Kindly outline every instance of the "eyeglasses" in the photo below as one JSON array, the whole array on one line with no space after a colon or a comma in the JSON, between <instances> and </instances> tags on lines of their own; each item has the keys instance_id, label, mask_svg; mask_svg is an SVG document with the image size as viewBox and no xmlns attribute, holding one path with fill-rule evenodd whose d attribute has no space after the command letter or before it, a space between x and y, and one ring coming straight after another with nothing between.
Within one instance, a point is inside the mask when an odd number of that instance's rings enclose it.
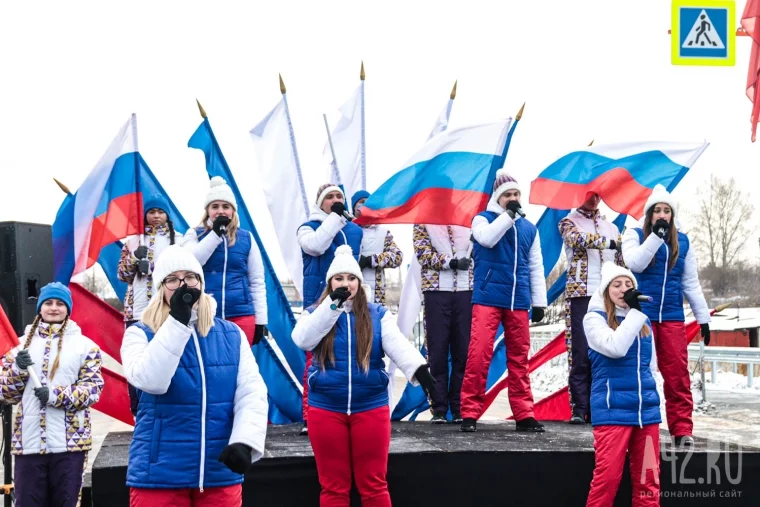
<instances>
[{"instance_id":1,"label":"eyeglasses","mask_svg":"<svg viewBox=\"0 0 760 507\"><path fill-rule=\"evenodd\" d=\"M200 282L200 278L196 274L190 273L183 278L179 278L174 276L170 276L164 279L163 284L166 288L170 290L174 290L180 287L183 282L189 287L196 287Z\"/></svg>"}]
</instances>

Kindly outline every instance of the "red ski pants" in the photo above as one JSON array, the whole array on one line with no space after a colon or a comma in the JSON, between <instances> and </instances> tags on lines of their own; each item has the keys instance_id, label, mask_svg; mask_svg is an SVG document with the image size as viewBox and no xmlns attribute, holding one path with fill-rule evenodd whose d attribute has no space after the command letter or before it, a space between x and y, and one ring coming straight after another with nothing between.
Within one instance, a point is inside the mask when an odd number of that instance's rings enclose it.
<instances>
[{"instance_id":1,"label":"red ski pants","mask_svg":"<svg viewBox=\"0 0 760 507\"><path fill-rule=\"evenodd\" d=\"M663 377L666 413L669 432L674 437L692 435L693 425L692 417L693 403L688 365L687 341L684 322L670 321L672 322L652 323L658 367Z\"/></svg>"},{"instance_id":2,"label":"red ski pants","mask_svg":"<svg viewBox=\"0 0 760 507\"><path fill-rule=\"evenodd\" d=\"M202 493L198 488L168 489L154 489L130 488L130 507L242 507L242 484L230 486L205 488Z\"/></svg>"},{"instance_id":3,"label":"red ski pants","mask_svg":"<svg viewBox=\"0 0 760 507\"><path fill-rule=\"evenodd\" d=\"M660 459L659 438L659 424L651 424L643 427L629 426L602 425L594 427L595 466L586 507L611 507L614 503L623 471L627 451L630 457L630 468L632 487L632 507L660 507L659 463Z\"/></svg>"},{"instance_id":4,"label":"red ski pants","mask_svg":"<svg viewBox=\"0 0 760 507\"><path fill-rule=\"evenodd\" d=\"M471 338L469 344L467 362L461 394L461 418L477 419L481 417L485 398L487 377L492 358L495 335L501 321L505 332L505 339L508 375L508 396L513 416L516 421L533 417L533 398L528 370L528 358L530 343L528 312L524 310L511 310L488 306L473 304Z\"/></svg>"},{"instance_id":5,"label":"red ski pants","mask_svg":"<svg viewBox=\"0 0 760 507\"><path fill-rule=\"evenodd\" d=\"M391 502L386 479L391 425L388 405L375 409L349 415L341 412L334 412L309 406L309 436L314 453L321 488L320 499L320 507L349 507L352 481L352 474L361 498L362 507L391 507Z\"/></svg>"},{"instance_id":6,"label":"red ski pants","mask_svg":"<svg viewBox=\"0 0 760 507\"><path fill-rule=\"evenodd\" d=\"M249 315L247 316L231 317L227 319L230 322L237 324L242 330L247 338L250 346L253 346L253 342L255 330L256 323L254 315Z\"/></svg>"}]
</instances>

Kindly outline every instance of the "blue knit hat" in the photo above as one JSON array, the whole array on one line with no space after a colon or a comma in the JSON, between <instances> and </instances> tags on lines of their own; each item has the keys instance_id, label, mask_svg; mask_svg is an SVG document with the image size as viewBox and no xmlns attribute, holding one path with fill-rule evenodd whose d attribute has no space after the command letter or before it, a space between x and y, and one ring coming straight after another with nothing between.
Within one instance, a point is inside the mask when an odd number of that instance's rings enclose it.
<instances>
[{"instance_id":1,"label":"blue knit hat","mask_svg":"<svg viewBox=\"0 0 760 507\"><path fill-rule=\"evenodd\" d=\"M354 193L351 199L352 207L352 212L355 214L356 203L360 200L365 198L369 198L370 197L370 193L368 191L364 190L358 190L358 191Z\"/></svg>"},{"instance_id":2,"label":"blue knit hat","mask_svg":"<svg viewBox=\"0 0 760 507\"><path fill-rule=\"evenodd\" d=\"M73 306L71 292L68 287L59 282L54 282L48 284L41 289L36 310L39 315L43 303L47 300L53 299L57 299L63 302L67 307L70 316Z\"/></svg>"},{"instance_id":3,"label":"blue knit hat","mask_svg":"<svg viewBox=\"0 0 760 507\"><path fill-rule=\"evenodd\" d=\"M154 209L159 209L163 211L169 216L169 208L168 203L166 199L163 195L159 194L155 194L149 196L145 199L143 207L146 215L149 210Z\"/></svg>"}]
</instances>

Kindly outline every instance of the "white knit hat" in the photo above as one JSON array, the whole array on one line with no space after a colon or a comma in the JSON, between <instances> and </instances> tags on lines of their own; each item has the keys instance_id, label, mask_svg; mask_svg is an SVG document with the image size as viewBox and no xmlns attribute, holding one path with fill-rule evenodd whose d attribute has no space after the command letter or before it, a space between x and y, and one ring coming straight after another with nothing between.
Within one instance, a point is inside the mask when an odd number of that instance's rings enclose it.
<instances>
[{"instance_id":1,"label":"white knit hat","mask_svg":"<svg viewBox=\"0 0 760 507\"><path fill-rule=\"evenodd\" d=\"M153 280L156 285L163 282L165 278L174 272L183 270L195 273L200 277L201 283L205 286L204 276L202 266L193 254L189 250L178 245L172 245L165 248L159 255L155 263L152 275Z\"/></svg>"},{"instance_id":2,"label":"white knit hat","mask_svg":"<svg viewBox=\"0 0 760 507\"><path fill-rule=\"evenodd\" d=\"M355 275L363 284L363 278L362 271L353 255L353 251L349 245L341 245L336 249L334 259L331 264L326 275L326 279L328 283L333 276L337 274L342 274L346 273Z\"/></svg>"},{"instance_id":3,"label":"white knit hat","mask_svg":"<svg viewBox=\"0 0 760 507\"><path fill-rule=\"evenodd\" d=\"M322 203L327 195L328 194L335 191L341 192L344 197L344 203L345 201L345 195L339 186L332 183L326 183L319 187L317 199L316 204L318 208L321 208Z\"/></svg>"},{"instance_id":4,"label":"white knit hat","mask_svg":"<svg viewBox=\"0 0 760 507\"><path fill-rule=\"evenodd\" d=\"M645 215L650 208L658 203L664 203L670 206L674 215L676 212L677 204L671 193L669 193L663 185L657 184L654 188L644 207L642 216Z\"/></svg>"},{"instance_id":5,"label":"white knit hat","mask_svg":"<svg viewBox=\"0 0 760 507\"><path fill-rule=\"evenodd\" d=\"M223 201L229 203L237 212L237 205L236 200L231 188L221 176L214 176L210 181L210 190L206 197L204 204L204 209L211 203L215 201Z\"/></svg>"},{"instance_id":6,"label":"white knit hat","mask_svg":"<svg viewBox=\"0 0 760 507\"><path fill-rule=\"evenodd\" d=\"M493 198L497 200L505 192L509 190L515 190L520 191L518 183L504 168L497 170L494 186Z\"/></svg>"},{"instance_id":7,"label":"white knit hat","mask_svg":"<svg viewBox=\"0 0 760 507\"><path fill-rule=\"evenodd\" d=\"M637 281L633 273L629 270L610 261L603 262L601 273L601 282L599 288L599 292L603 295L611 282L618 277L625 276L632 280L634 289L638 287Z\"/></svg>"}]
</instances>

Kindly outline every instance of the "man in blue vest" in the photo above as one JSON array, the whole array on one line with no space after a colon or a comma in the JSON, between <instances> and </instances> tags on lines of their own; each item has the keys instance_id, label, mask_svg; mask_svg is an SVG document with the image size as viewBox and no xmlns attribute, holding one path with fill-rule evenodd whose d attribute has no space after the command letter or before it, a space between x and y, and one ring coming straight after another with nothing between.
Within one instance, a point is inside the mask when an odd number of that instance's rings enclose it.
<instances>
[{"instance_id":1,"label":"man in blue vest","mask_svg":"<svg viewBox=\"0 0 760 507\"><path fill-rule=\"evenodd\" d=\"M335 251L340 245L347 244L351 247L357 262L361 247L363 232L359 226L351 222L352 216L346 212L345 193L334 183L326 183L319 188L316 202L310 213L309 220L298 229L298 242L302 250L303 268L303 307L307 308L318 301L325 289L327 271L334 258ZM306 412L308 398L307 373L311 363L312 355L307 352L307 359L303 382L303 407L304 427L301 433L307 435Z\"/></svg>"},{"instance_id":2,"label":"man in blue vest","mask_svg":"<svg viewBox=\"0 0 760 507\"><path fill-rule=\"evenodd\" d=\"M491 361L495 335L501 321L504 329L504 337L507 353L509 401L518 431L543 432L545 428L534 418L533 401L528 368L528 355L530 347L529 310L533 322L542 321L547 304L545 280L539 236L536 227L525 218L519 200L521 195L518 182L502 169L497 172L493 195L485 211L476 216L472 223L474 266L472 324L466 369L461 394L462 432L476 432L476 421L482 414L487 376Z\"/></svg>"}]
</instances>

